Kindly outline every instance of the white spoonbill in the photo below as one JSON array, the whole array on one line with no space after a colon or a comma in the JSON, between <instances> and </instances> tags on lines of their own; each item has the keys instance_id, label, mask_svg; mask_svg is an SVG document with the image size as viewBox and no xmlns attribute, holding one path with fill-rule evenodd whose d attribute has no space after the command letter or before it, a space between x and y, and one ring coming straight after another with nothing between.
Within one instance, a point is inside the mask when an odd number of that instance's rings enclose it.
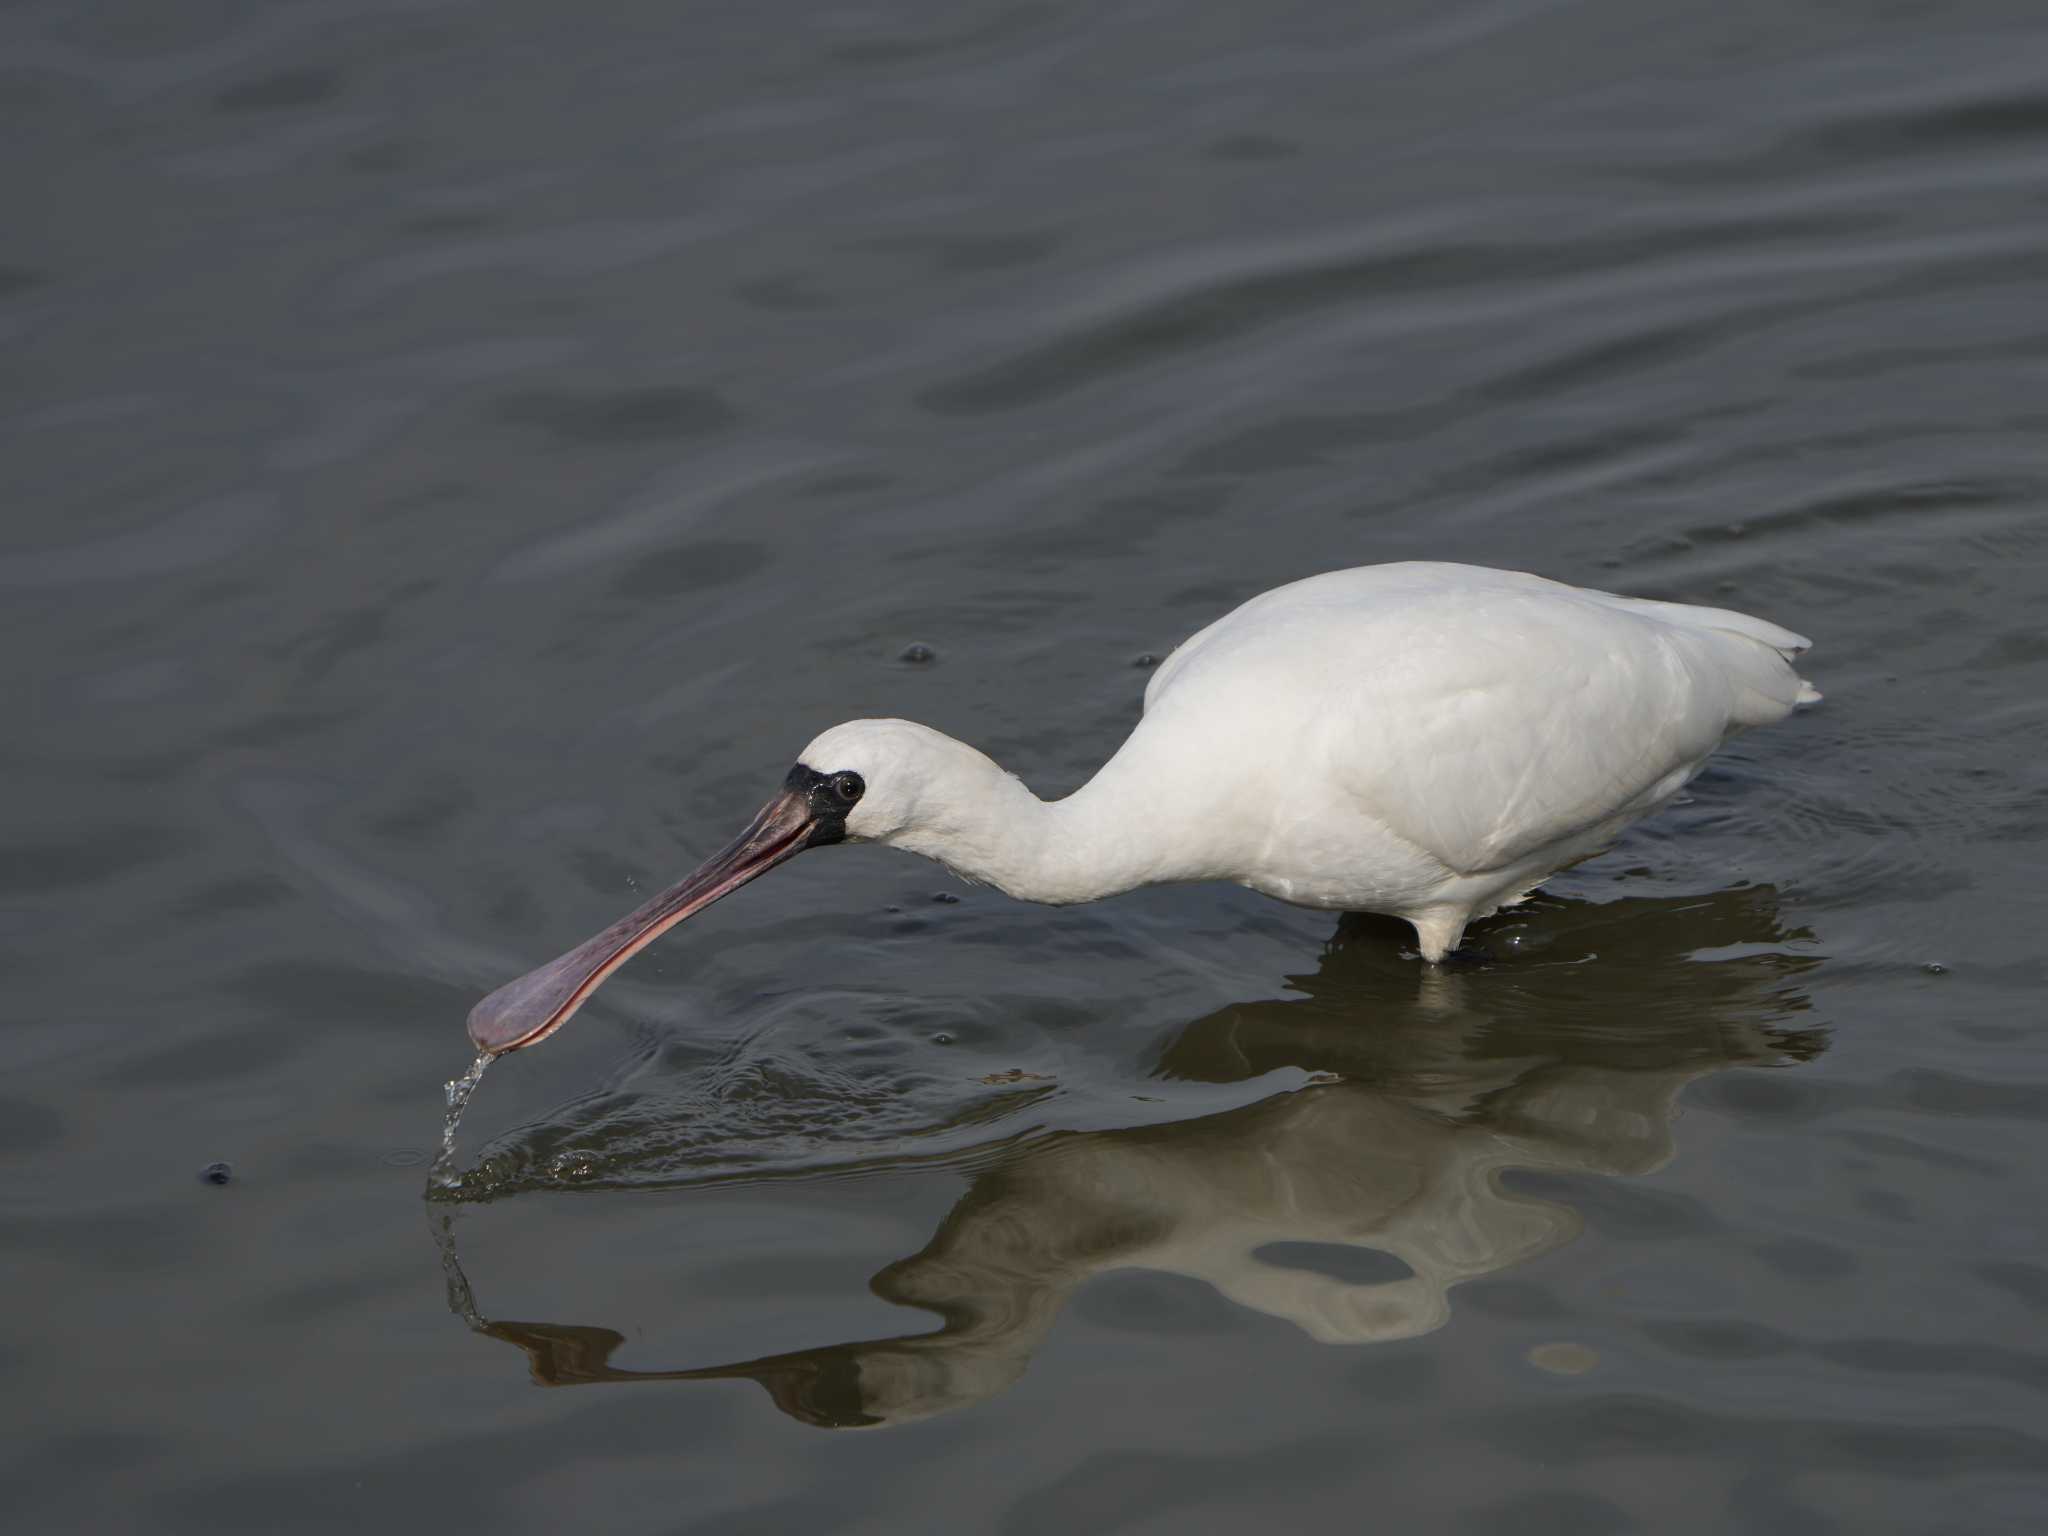
<instances>
[{"instance_id":1,"label":"white spoonbill","mask_svg":"<svg viewBox=\"0 0 2048 1536\"><path fill-rule=\"evenodd\" d=\"M896 719L855 720L830 728L806 746L778 793L735 840L692 874L582 945L482 999L468 1018L472 1041L492 1054L532 1045L561 1027L605 977L667 929L807 847L852 840L908 849L1021 900L1068 905L1164 882L1228 880L1298 906L1389 914L1413 924L1425 961L1441 961L1473 920L1521 899L1553 873L1607 849L1626 826L1669 802L1731 734L1777 721L1820 696L1789 664L1810 642L1771 623L1730 611L1616 596L1515 572L1419 561L1363 567L1301 579L1253 598L1182 643L1148 681L1141 722L1098 774L1067 798L1045 803L983 753L926 726Z\"/></svg>"}]
</instances>

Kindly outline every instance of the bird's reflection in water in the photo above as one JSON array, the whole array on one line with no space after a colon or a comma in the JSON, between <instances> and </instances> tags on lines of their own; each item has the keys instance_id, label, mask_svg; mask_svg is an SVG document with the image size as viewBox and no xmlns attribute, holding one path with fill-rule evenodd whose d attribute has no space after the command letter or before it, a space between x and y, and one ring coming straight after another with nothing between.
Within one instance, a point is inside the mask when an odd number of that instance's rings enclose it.
<instances>
[{"instance_id":1,"label":"bird's reflection in water","mask_svg":"<svg viewBox=\"0 0 2048 1536\"><path fill-rule=\"evenodd\" d=\"M1503 1187L1504 1169L1640 1176L1672 1157L1676 1094L1688 1080L1726 1067L1795 1063L1823 1049L1822 1033L1793 1024L1807 1006L1798 975L1815 961L1776 947L1810 936L1781 927L1773 890L1745 887L1708 896L1591 903L1542 898L1481 932L1479 942L1508 959L1426 970L1401 957L1397 929L1379 919L1344 919L1313 975L1291 979L1300 996L1234 1005L1191 1023L1166 1046L1159 1077L1237 1082L1289 1067L1316 1074L1310 1083L1245 1107L1172 1124L1048 1136L980 1171L926 1248L881 1270L872 1287L885 1300L937 1314L937 1331L841 1344L691 1370L627 1370L608 1363L622 1336L600 1327L468 1320L527 1352L535 1380L551 1385L752 1377L792 1416L822 1427L874 1426L933 1416L988 1398L1019 1378L1075 1288L1107 1270L1144 1269L1197 1277L1237 1304L1286 1320L1326 1344L1357 1344L1413 1337L1445 1323L1456 1283L1510 1267L1571 1240L1580 1224L1573 1209Z\"/></svg>"}]
</instances>

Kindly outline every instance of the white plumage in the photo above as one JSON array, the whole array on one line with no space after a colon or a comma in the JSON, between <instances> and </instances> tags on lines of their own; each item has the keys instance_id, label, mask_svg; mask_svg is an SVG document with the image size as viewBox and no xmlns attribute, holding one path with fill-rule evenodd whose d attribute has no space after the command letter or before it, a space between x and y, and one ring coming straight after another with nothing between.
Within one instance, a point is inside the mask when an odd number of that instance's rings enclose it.
<instances>
[{"instance_id":1,"label":"white plumage","mask_svg":"<svg viewBox=\"0 0 2048 1536\"><path fill-rule=\"evenodd\" d=\"M1142 720L1113 758L1079 791L1047 804L978 750L908 720L857 720L829 729L808 745L780 792L728 849L591 940L484 999L470 1015L470 1035L484 1051L514 1050L551 1035L613 970L668 928L809 846L866 840L914 851L1023 900L1073 904L1161 882L1226 879L1299 906L1392 914L1414 925L1425 960L1442 960L1472 920L1519 899L1556 871L1605 850L1628 824L1666 804L1732 733L1777 721L1819 696L1789 665L1809 642L1768 622L1723 610L1619 597L1520 574L1452 564L1402 563L1332 572L1254 597L1186 641L1149 680Z\"/></svg>"},{"instance_id":2,"label":"white plumage","mask_svg":"<svg viewBox=\"0 0 2048 1536\"><path fill-rule=\"evenodd\" d=\"M1148 683L1143 719L1111 761L1073 796L1046 804L976 751L911 721L853 721L823 733L799 759L822 773L858 771L868 790L846 821L847 837L907 848L1023 899L1066 904L1166 881L1228 879L1299 906L1389 913L1415 925L1425 958L1435 961L1457 945L1467 923L1521 897L1554 872L1606 849L1628 824L1667 803L1732 733L1780 719L1818 696L1788 664L1809 642L1768 622L1724 610L1617 597L1518 573L1442 563L1401 563L1327 573L1266 592L1220 618L1176 649Z\"/></svg>"}]
</instances>

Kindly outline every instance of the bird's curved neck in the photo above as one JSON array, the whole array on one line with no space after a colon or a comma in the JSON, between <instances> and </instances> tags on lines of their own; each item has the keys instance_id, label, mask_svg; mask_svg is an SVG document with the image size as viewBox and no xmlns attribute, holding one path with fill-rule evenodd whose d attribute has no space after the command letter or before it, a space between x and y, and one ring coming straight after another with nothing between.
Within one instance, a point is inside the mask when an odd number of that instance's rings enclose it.
<instances>
[{"instance_id":1,"label":"bird's curved neck","mask_svg":"<svg viewBox=\"0 0 2048 1536\"><path fill-rule=\"evenodd\" d=\"M1163 881L1206 878L1210 875L1185 838L1170 837L1156 797L1148 794L1142 777L1113 760L1077 791L1057 801L1041 801L1015 778L985 759L987 772L941 822L905 831L890 842L938 861L966 879L996 887L1015 898L1047 904L1068 904L1093 900Z\"/></svg>"}]
</instances>

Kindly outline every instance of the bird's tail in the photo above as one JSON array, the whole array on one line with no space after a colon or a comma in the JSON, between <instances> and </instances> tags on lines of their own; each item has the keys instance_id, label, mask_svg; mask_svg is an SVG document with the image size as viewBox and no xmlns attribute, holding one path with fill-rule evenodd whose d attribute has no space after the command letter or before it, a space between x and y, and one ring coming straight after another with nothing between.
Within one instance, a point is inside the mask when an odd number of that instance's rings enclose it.
<instances>
[{"instance_id":1,"label":"bird's tail","mask_svg":"<svg viewBox=\"0 0 2048 1536\"><path fill-rule=\"evenodd\" d=\"M1776 652L1788 664L1812 647L1810 639L1765 620L1736 611L1695 605L1601 594L1610 604L1622 610L1640 613L1677 626L1734 635L1758 643ZM1819 703L1824 695L1804 678L1794 678L1798 688L1792 702L1794 708Z\"/></svg>"}]
</instances>

